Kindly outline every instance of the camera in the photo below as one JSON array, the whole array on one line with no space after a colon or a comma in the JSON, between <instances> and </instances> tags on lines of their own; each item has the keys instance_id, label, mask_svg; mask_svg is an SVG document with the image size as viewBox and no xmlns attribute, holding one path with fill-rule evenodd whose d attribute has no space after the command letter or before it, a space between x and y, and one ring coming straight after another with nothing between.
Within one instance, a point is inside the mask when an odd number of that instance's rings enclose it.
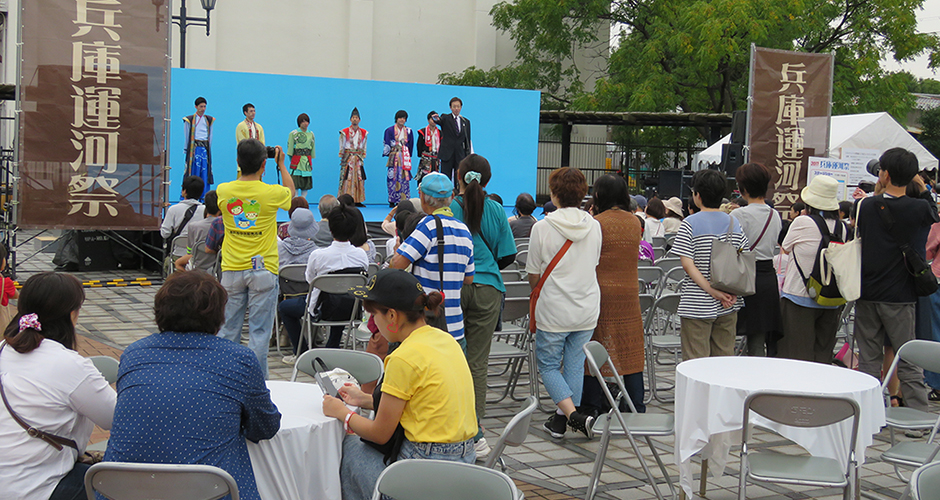
<instances>
[{"instance_id":1,"label":"camera","mask_svg":"<svg viewBox=\"0 0 940 500\"><path fill-rule=\"evenodd\" d=\"M266 147L267 153L267 158L272 159L276 157L276 148L274 147Z\"/></svg>"},{"instance_id":2,"label":"camera","mask_svg":"<svg viewBox=\"0 0 940 500\"><path fill-rule=\"evenodd\" d=\"M878 177L879 173L881 169L879 160L873 159L867 163L866 168L867 172L873 176Z\"/></svg>"}]
</instances>

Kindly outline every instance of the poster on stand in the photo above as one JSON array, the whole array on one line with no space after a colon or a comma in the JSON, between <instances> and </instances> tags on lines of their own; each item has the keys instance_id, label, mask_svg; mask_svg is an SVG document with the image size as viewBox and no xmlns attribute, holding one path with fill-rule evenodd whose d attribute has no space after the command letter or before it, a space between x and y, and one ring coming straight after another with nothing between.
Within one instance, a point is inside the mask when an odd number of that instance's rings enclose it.
<instances>
[{"instance_id":1,"label":"poster on stand","mask_svg":"<svg viewBox=\"0 0 940 500\"><path fill-rule=\"evenodd\" d=\"M830 158L814 157L809 157L808 164L807 185L815 177L821 175L832 177L839 182L837 194L837 198L841 201L849 199L851 193L848 188L850 176L850 166L849 162Z\"/></svg>"}]
</instances>

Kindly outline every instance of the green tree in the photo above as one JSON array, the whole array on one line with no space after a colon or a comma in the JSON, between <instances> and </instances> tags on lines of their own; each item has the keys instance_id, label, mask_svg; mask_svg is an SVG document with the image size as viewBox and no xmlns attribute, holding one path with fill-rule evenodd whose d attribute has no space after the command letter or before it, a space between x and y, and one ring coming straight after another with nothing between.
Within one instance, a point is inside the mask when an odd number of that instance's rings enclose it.
<instances>
[{"instance_id":1,"label":"green tree","mask_svg":"<svg viewBox=\"0 0 940 500\"><path fill-rule=\"evenodd\" d=\"M652 111L729 112L746 106L750 45L807 52L836 54L833 94L834 114L885 110L902 119L913 103L903 76L882 70L880 62L885 56L904 61L925 52L930 54L931 68L940 65L940 38L935 34L916 34L915 12L925 0L515 0L496 4L491 11L494 26L510 34L519 56L515 64L485 73L512 74L525 68L526 78L514 79L514 86L546 90L552 100L585 109ZM567 83L577 81L579 73L573 59L577 48L596 43L599 23L625 27L609 59L608 72L590 95ZM442 81L467 84L459 75L442 75Z\"/></svg>"},{"instance_id":2,"label":"green tree","mask_svg":"<svg viewBox=\"0 0 940 500\"><path fill-rule=\"evenodd\" d=\"M924 111L921 117L921 122L923 131L919 139L922 145L932 153L936 157L940 158L940 108L935 108L930 110Z\"/></svg>"}]
</instances>

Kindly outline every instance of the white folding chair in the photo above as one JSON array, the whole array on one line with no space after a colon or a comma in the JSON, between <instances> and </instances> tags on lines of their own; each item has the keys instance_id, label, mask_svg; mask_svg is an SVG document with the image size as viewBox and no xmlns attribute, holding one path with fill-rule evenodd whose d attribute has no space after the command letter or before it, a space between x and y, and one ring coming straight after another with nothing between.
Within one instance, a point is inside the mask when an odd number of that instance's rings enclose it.
<instances>
[{"instance_id":1,"label":"white folding chair","mask_svg":"<svg viewBox=\"0 0 940 500\"><path fill-rule=\"evenodd\" d=\"M852 498L858 475L858 466L855 456L855 444L857 439L860 411L858 404L852 398L768 392L751 393L745 401L740 458L741 470L739 477L739 500L745 500L747 481L844 488L843 499L848 500ZM832 458L785 454L770 452L751 452L749 445L752 430L749 422L751 411L775 423L792 427L809 428L823 428L852 418L852 431L847 452L848 459L845 465Z\"/></svg>"},{"instance_id":2,"label":"white folding chair","mask_svg":"<svg viewBox=\"0 0 940 500\"><path fill-rule=\"evenodd\" d=\"M652 399L662 402L672 402L673 398L665 398L660 395L660 391L673 389L674 385L660 387L656 370L658 365L674 365L678 363L681 349L681 340L676 329L678 322L677 312L680 299L680 294L665 294L658 297L648 311L644 319L644 328L646 343L646 365L648 376L648 386L650 391L648 401ZM659 360L659 354L662 350L673 353L675 360L671 363L665 363Z\"/></svg>"},{"instance_id":3,"label":"white folding chair","mask_svg":"<svg viewBox=\"0 0 940 500\"><path fill-rule=\"evenodd\" d=\"M495 445L493 447L484 465L486 468L495 468L496 464L499 463L501 470L505 472L505 465L501 457L506 446L510 446L517 447L523 444L527 436L532 416L537 406L537 399L533 396L529 396L526 400L524 409L513 417L504 429Z\"/></svg>"},{"instance_id":4,"label":"white folding chair","mask_svg":"<svg viewBox=\"0 0 940 500\"><path fill-rule=\"evenodd\" d=\"M503 473L492 469L460 462L422 459L398 460L383 470L377 481L373 495L373 500L380 500L383 495L403 500L481 500L520 500L522 496L511 479Z\"/></svg>"},{"instance_id":5,"label":"white folding chair","mask_svg":"<svg viewBox=\"0 0 940 500\"><path fill-rule=\"evenodd\" d=\"M907 480L901 473L899 466L916 468L935 460L940 446L934 442L940 423L940 416L907 407L891 407L887 385L892 375L896 372L899 362L904 361L927 371L940 372L940 343L926 340L910 340L898 349L894 360L884 378L882 386L886 407L886 421L892 446L882 454L882 460L893 465L897 476L903 481ZM914 441L896 442L895 437L895 429L925 429L931 428L930 434L926 442Z\"/></svg>"},{"instance_id":6,"label":"white folding chair","mask_svg":"<svg viewBox=\"0 0 940 500\"><path fill-rule=\"evenodd\" d=\"M237 484L229 473L217 467L206 465L155 464L108 462L101 462L90 467L84 478L85 491L89 500L94 500L97 493L110 500L215 500L230 495L233 500L239 500Z\"/></svg>"},{"instance_id":7,"label":"white folding chair","mask_svg":"<svg viewBox=\"0 0 940 500\"><path fill-rule=\"evenodd\" d=\"M308 288L312 292L314 288L318 289L323 293L346 295L350 288L366 284L368 279L365 274L326 274L315 277ZM306 338L308 349L313 347L315 337L314 328L327 328L335 326L342 326L349 332L353 332L357 325L357 320L361 302L359 298L353 296L354 301L349 317L337 320L323 320L313 321L309 311L310 294L308 292L307 307L304 316L304 334ZM355 338L352 337L352 348L355 348Z\"/></svg>"},{"instance_id":8,"label":"white folding chair","mask_svg":"<svg viewBox=\"0 0 940 500\"><path fill-rule=\"evenodd\" d=\"M585 353L590 372L598 381L611 407L610 411L603 417L599 417L594 424L594 432L602 434L585 500L592 500L595 496L610 440L613 435L626 437L630 444L650 484L659 500L665 500L636 442L634 437L643 437L650 449L674 498L676 493L673 483L652 441L652 436L668 436L674 434L675 419L673 414L637 413L635 406L627 394L622 378L614 366L605 347L596 341L590 341L581 348ZM616 398L612 395L600 368L606 363L612 373L611 381L615 382L620 392ZM625 400L631 412L625 416L619 409L621 400Z\"/></svg>"},{"instance_id":9,"label":"white folding chair","mask_svg":"<svg viewBox=\"0 0 940 500\"><path fill-rule=\"evenodd\" d=\"M347 370L361 385L379 380L384 372L384 365L382 359L371 353L346 349L338 349L321 348L308 350L297 358L291 377L292 382L296 380L299 371L312 376L319 370L313 364L314 358L319 357L329 369L340 368Z\"/></svg>"}]
</instances>

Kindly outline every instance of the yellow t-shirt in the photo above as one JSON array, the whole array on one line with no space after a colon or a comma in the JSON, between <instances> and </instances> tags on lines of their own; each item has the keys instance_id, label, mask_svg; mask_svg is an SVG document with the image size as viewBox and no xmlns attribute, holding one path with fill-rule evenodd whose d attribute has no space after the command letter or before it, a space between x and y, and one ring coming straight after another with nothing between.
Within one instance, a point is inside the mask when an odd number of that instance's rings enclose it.
<instances>
[{"instance_id":1,"label":"yellow t-shirt","mask_svg":"<svg viewBox=\"0 0 940 500\"><path fill-rule=\"evenodd\" d=\"M416 330L393 352L384 360L385 372L382 392L406 401L401 420L407 439L413 442L456 443L472 438L478 431L475 412L473 382L466 359L458 343L450 334L429 326L425 326Z\"/></svg>"},{"instance_id":2,"label":"yellow t-shirt","mask_svg":"<svg viewBox=\"0 0 940 500\"><path fill-rule=\"evenodd\" d=\"M265 269L277 275L279 266L276 231L276 220L278 208L286 210L290 209L291 195L290 190L284 186L267 184L258 180L248 181L238 180L218 185L217 190L219 207L222 212L225 231L222 247L222 271L240 271L252 269L252 256L263 256Z\"/></svg>"}]
</instances>

